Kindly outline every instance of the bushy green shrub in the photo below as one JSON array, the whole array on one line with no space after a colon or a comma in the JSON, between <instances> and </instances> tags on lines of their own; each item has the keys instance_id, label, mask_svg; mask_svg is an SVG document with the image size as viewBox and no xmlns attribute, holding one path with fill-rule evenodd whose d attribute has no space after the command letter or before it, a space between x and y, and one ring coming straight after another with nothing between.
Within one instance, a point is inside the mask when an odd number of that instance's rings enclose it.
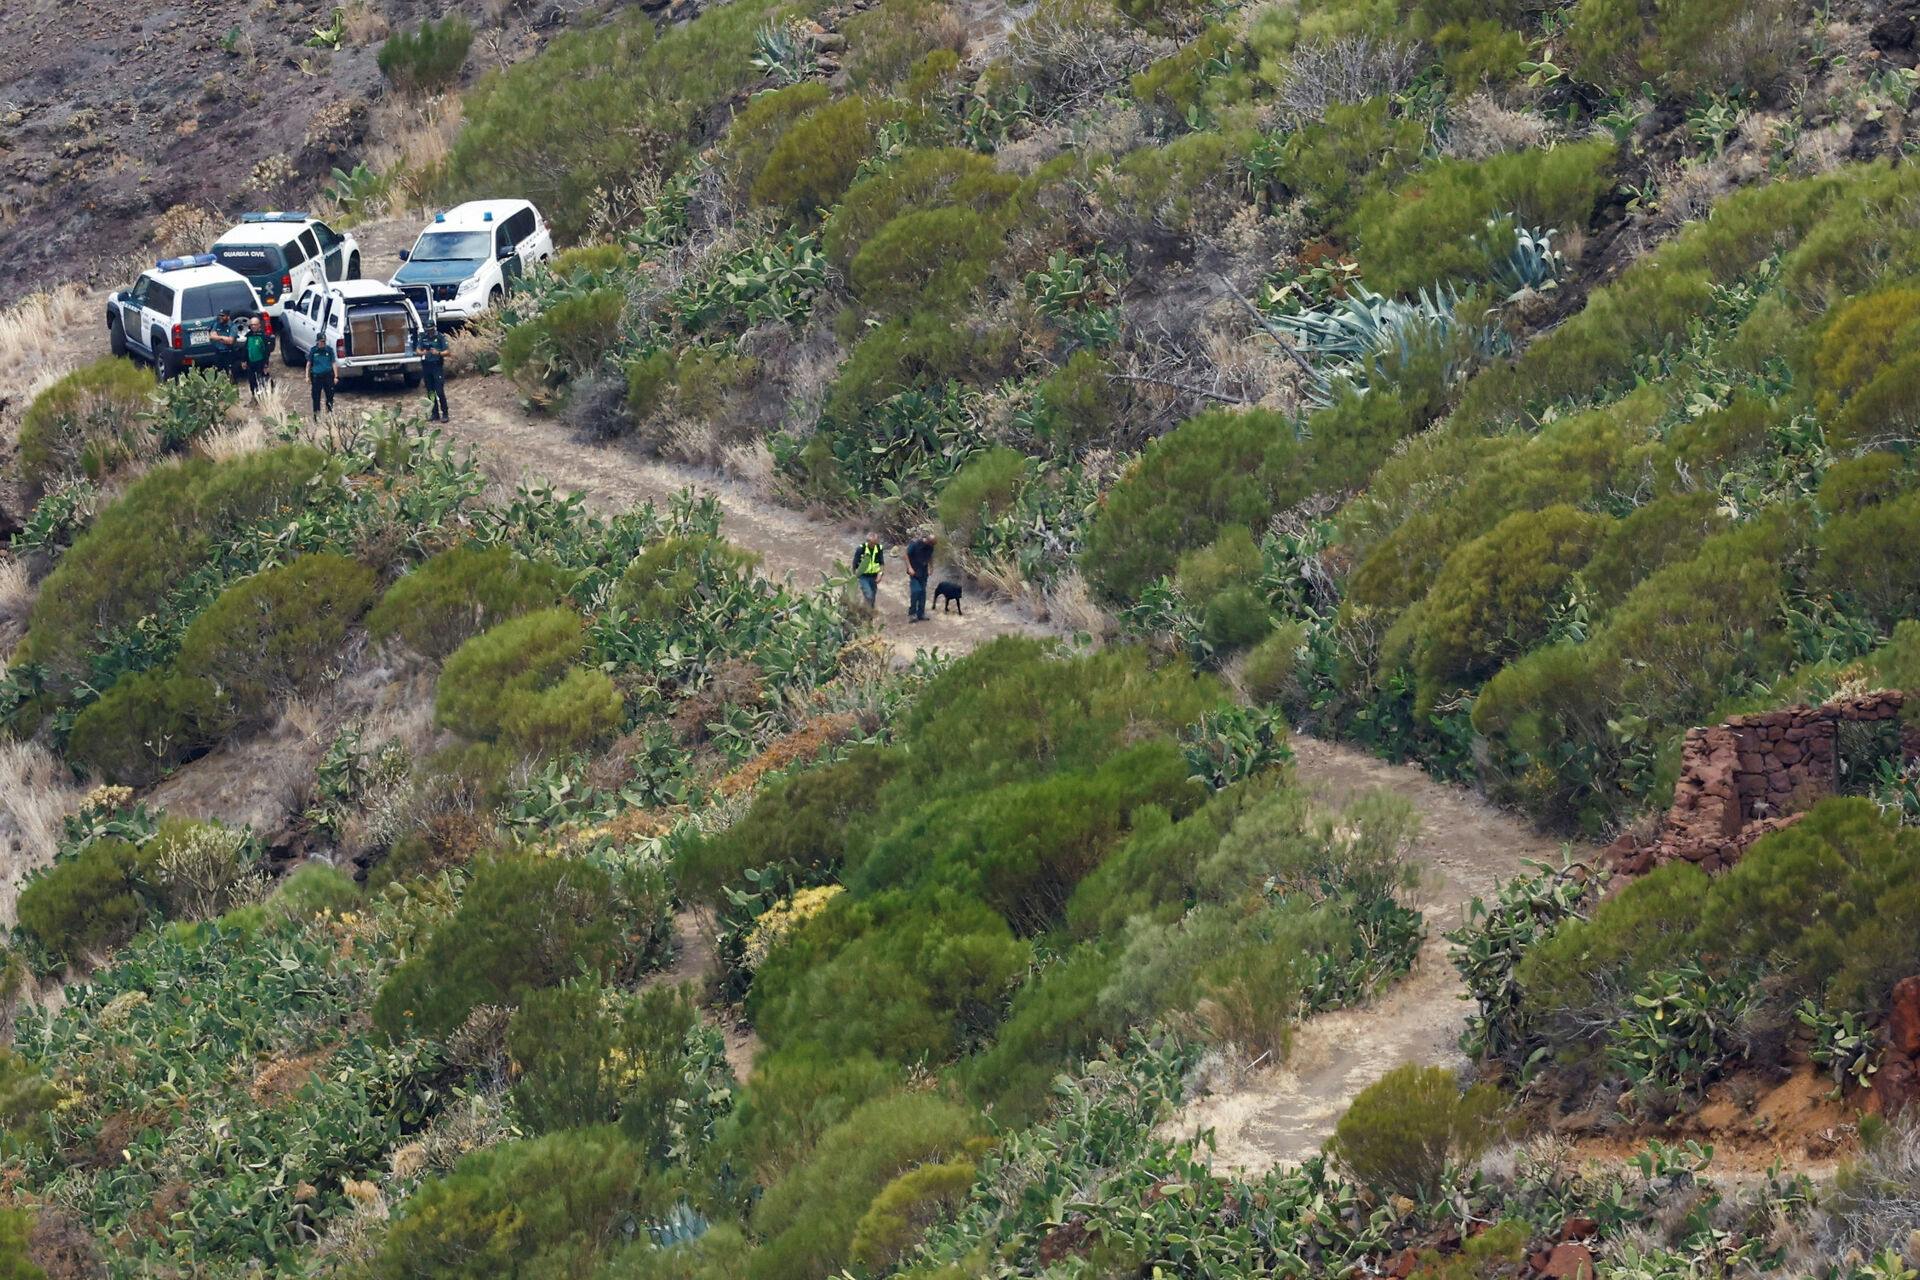
<instances>
[{"instance_id":1,"label":"bushy green shrub","mask_svg":"<svg viewBox=\"0 0 1920 1280\"><path fill-rule=\"evenodd\" d=\"M1225 654L1255 644L1271 630L1273 623L1272 611L1266 600L1255 588L1248 586L1232 586L1219 591L1206 604L1201 616L1200 635L1216 654Z\"/></svg>"},{"instance_id":2,"label":"bushy green shrub","mask_svg":"<svg viewBox=\"0 0 1920 1280\"><path fill-rule=\"evenodd\" d=\"M1137 235L1181 236L1192 233L1209 197L1225 197L1259 136L1249 129L1225 132L1203 131L1187 134L1158 147L1143 147L1125 156L1099 179L1099 197L1121 224Z\"/></svg>"},{"instance_id":3,"label":"bushy green shrub","mask_svg":"<svg viewBox=\"0 0 1920 1280\"><path fill-rule=\"evenodd\" d=\"M1585 226L1597 200L1611 189L1615 147L1609 139L1591 139L1583 142L1502 154L1478 161L1443 160L1420 169L1396 189L1379 191L1360 204L1350 224L1369 286L1385 293L1407 293L1440 283L1479 282L1493 277L1502 258L1514 248L1514 227L1566 230Z\"/></svg>"},{"instance_id":4,"label":"bushy green shrub","mask_svg":"<svg viewBox=\"0 0 1920 1280\"><path fill-rule=\"evenodd\" d=\"M468 639L510 618L560 602L566 585L561 571L546 563L521 559L505 547L480 548L460 547L433 556L391 586L367 617L368 632L381 641L397 638L423 657L444 659Z\"/></svg>"},{"instance_id":5,"label":"bushy green shrub","mask_svg":"<svg viewBox=\"0 0 1920 1280\"><path fill-rule=\"evenodd\" d=\"M623 289L605 286L562 298L535 317L509 328L499 350L501 370L552 386L596 371L620 341L620 323L627 301Z\"/></svg>"},{"instance_id":6,"label":"bushy green shrub","mask_svg":"<svg viewBox=\"0 0 1920 1280\"><path fill-rule=\"evenodd\" d=\"M1637 509L1605 529L1591 559L1581 571L1581 577L1599 604L1609 607L1619 602L1645 577L1671 563L1694 554L1707 538L1723 530L1730 521L1720 509L1717 496L1708 490L1667 495Z\"/></svg>"},{"instance_id":7,"label":"bushy green shrub","mask_svg":"<svg viewBox=\"0 0 1920 1280\"><path fill-rule=\"evenodd\" d=\"M992 220L964 205L909 212L888 222L863 245L850 263L849 278L862 302L880 314L901 315L922 309L948 310L963 301L983 280L1001 243L999 229Z\"/></svg>"},{"instance_id":8,"label":"bushy green shrub","mask_svg":"<svg viewBox=\"0 0 1920 1280\"><path fill-rule=\"evenodd\" d=\"M1155 578L1173 570L1182 552L1211 543L1225 524L1260 525L1295 492L1300 448L1291 423L1281 414L1258 410L1240 412L1216 410L1200 414L1155 441L1112 489L1088 531L1084 563L1091 583L1107 600L1128 601Z\"/></svg>"},{"instance_id":9,"label":"bushy green shrub","mask_svg":"<svg viewBox=\"0 0 1920 1280\"><path fill-rule=\"evenodd\" d=\"M266 892L266 878L260 867L260 848L247 830L227 827L221 824L168 817L139 849L139 877L144 891L172 920L194 922L209 920L255 901Z\"/></svg>"},{"instance_id":10,"label":"bushy green shrub","mask_svg":"<svg viewBox=\"0 0 1920 1280\"><path fill-rule=\"evenodd\" d=\"M555 607L508 620L466 641L445 662L436 691L436 723L477 742L496 742L519 753L580 749L608 736L619 727L623 699L604 672L575 666L586 645L582 620L569 610Z\"/></svg>"},{"instance_id":11,"label":"bushy green shrub","mask_svg":"<svg viewBox=\"0 0 1920 1280\"><path fill-rule=\"evenodd\" d=\"M471 25L463 15L454 13L438 21L427 19L413 32L399 31L387 37L377 56L377 64L382 74L394 88L407 93L435 93L457 83L471 47L473 36Z\"/></svg>"},{"instance_id":12,"label":"bushy green shrub","mask_svg":"<svg viewBox=\"0 0 1920 1280\"><path fill-rule=\"evenodd\" d=\"M1819 407L1830 415L1892 360L1912 349L1920 338L1920 288L1902 286L1877 290L1837 306L1828 317L1813 357Z\"/></svg>"},{"instance_id":13,"label":"bushy green shrub","mask_svg":"<svg viewBox=\"0 0 1920 1280\"><path fill-rule=\"evenodd\" d=\"M169 666L123 678L75 718L66 749L70 760L112 782L132 786L147 786L218 740L222 718L217 688L207 680L184 676Z\"/></svg>"},{"instance_id":14,"label":"bushy green shrub","mask_svg":"<svg viewBox=\"0 0 1920 1280\"><path fill-rule=\"evenodd\" d=\"M1441 1193L1447 1171L1475 1160L1499 1134L1502 1103L1498 1090L1483 1084L1462 1090L1452 1070L1409 1064L1393 1069L1358 1094L1337 1125L1329 1151L1356 1178L1382 1192L1430 1201Z\"/></svg>"},{"instance_id":15,"label":"bushy green shrub","mask_svg":"<svg viewBox=\"0 0 1920 1280\"><path fill-rule=\"evenodd\" d=\"M591 1280L748 1280L748 1268L752 1247L738 1227L717 1222L698 1238L659 1245L644 1240L616 1251L594 1275Z\"/></svg>"},{"instance_id":16,"label":"bushy green shrub","mask_svg":"<svg viewBox=\"0 0 1920 1280\"><path fill-rule=\"evenodd\" d=\"M1220 108L1245 97L1249 83L1244 75L1219 74L1214 70L1222 61L1231 65L1241 37L1231 25L1217 21L1169 54L1133 76L1130 85L1135 98L1183 121L1203 107L1217 113Z\"/></svg>"},{"instance_id":17,"label":"bushy green shrub","mask_svg":"<svg viewBox=\"0 0 1920 1280\"><path fill-rule=\"evenodd\" d=\"M690 535L665 537L647 547L622 573L612 603L646 621L661 622L677 616L717 580L750 575L759 563L759 556L715 535Z\"/></svg>"},{"instance_id":18,"label":"bushy green shrub","mask_svg":"<svg viewBox=\"0 0 1920 1280\"><path fill-rule=\"evenodd\" d=\"M850 19L845 26L847 49L845 63L850 83L856 90L875 89L886 90L901 82L924 57L939 50L960 51L965 45L964 32L956 14L936 0L885 0L880 4Z\"/></svg>"},{"instance_id":19,"label":"bushy green shrub","mask_svg":"<svg viewBox=\"0 0 1920 1280\"><path fill-rule=\"evenodd\" d=\"M721 148L725 165L741 188L749 191L766 166L775 146L787 130L799 120L833 100L831 90L823 83L810 80L782 88L756 94L733 116Z\"/></svg>"},{"instance_id":20,"label":"bushy green shrub","mask_svg":"<svg viewBox=\"0 0 1920 1280\"><path fill-rule=\"evenodd\" d=\"M345 556L324 552L301 556L284 565L264 570L232 585L192 622L183 636L176 666L185 677L201 679L218 687L222 718L242 727L260 723L286 697L313 690L340 656L346 633L374 602L378 586L373 572Z\"/></svg>"},{"instance_id":21,"label":"bushy green shrub","mask_svg":"<svg viewBox=\"0 0 1920 1280\"><path fill-rule=\"evenodd\" d=\"M1074 352L1065 362L1051 372L1036 388L1036 402L1042 410L1047 434L1058 448L1072 453L1125 426L1129 407L1126 393L1116 386L1111 362L1096 352L1083 348Z\"/></svg>"},{"instance_id":22,"label":"bushy green shrub","mask_svg":"<svg viewBox=\"0 0 1920 1280\"><path fill-rule=\"evenodd\" d=\"M830 1130L837 1126L861 1105L896 1091L901 1070L867 1055L842 1055L804 1046L761 1055L756 1061L750 1088L742 1093L734 1111L722 1121L714 1147L764 1186L774 1184Z\"/></svg>"},{"instance_id":23,"label":"bushy green shrub","mask_svg":"<svg viewBox=\"0 0 1920 1280\"><path fill-rule=\"evenodd\" d=\"M1028 465L1025 455L1004 446L996 446L978 454L954 475L941 490L938 509L941 525L960 546L968 545L981 524L998 516L1013 503L1027 477Z\"/></svg>"},{"instance_id":24,"label":"bushy green shrub","mask_svg":"<svg viewBox=\"0 0 1920 1280\"><path fill-rule=\"evenodd\" d=\"M632 1219L662 1214L672 1205L665 1188L648 1176L642 1153L612 1128L591 1128L502 1143L468 1155L445 1177L428 1179L394 1219L369 1270L380 1280L458 1280L483 1275L521 1280L587 1274L609 1242L621 1236Z\"/></svg>"},{"instance_id":25,"label":"bushy green shrub","mask_svg":"<svg viewBox=\"0 0 1920 1280\"><path fill-rule=\"evenodd\" d=\"M327 467L321 451L304 445L286 445L217 463L195 458L156 467L128 489L62 557L35 600L28 637L15 659L45 663L57 687L87 672L87 660L102 637L161 611L171 590L209 559L223 536L286 509L300 490Z\"/></svg>"},{"instance_id":26,"label":"bushy green shrub","mask_svg":"<svg viewBox=\"0 0 1920 1280\"><path fill-rule=\"evenodd\" d=\"M146 908L138 892L139 854L132 844L119 838L95 839L70 860L58 863L29 882L20 892L17 904L18 926L52 953L72 961L111 949L129 940L146 916Z\"/></svg>"},{"instance_id":27,"label":"bushy green shrub","mask_svg":"<svg viewBox=\"0 0 1920 1280\"><path fill-rule=\"evenodd\" d=\"M1017 178L999 172L989 157L961 149L911 149L853 185L823 225L822 240L829 258L844 270L882 228L907 213L949 207L966 208L985 215L1003 204L1019 185Z\"/></svg>"},{"instance_id":28,"label":"bushy green shrub","mask_svg":"<svg viewBox=\"0 0 1920 1280\"><path fill-rule=\"evenodd\" d=\"M33 1260L29 1248L36 1217L31 1210L21 1207L7 1207L0 1210L0 1280L47 1280L46 1271Z\"/></svg>"},{"instance_id":29,"label":"bushy green shrub","mask_svg":"<svg viewBox=\"0 0 1920 1280\"><path fill-rule=\"evenodd\" d=\"M661 350L631 360L625 365L626 391L625 405L628 416L635 423L643 422L658 409L673 386L676 373L676 363L671 351Z\"/></svg>"},{"instance_id":30,"label":"bushy green shrub","mask_svg":"<svg viewBox=\"0 0 1920 1280\"><path fill-rule=\"evenodd\" d=\"M511 1089L516 1114L534 1134L618 1122L625 1133L649 1157L665 1154L661 1147L675 1099L685 1090L685 1042L700 1016L684 990L660 985L627 1000L604 990L592 979L562 987L528 992L508 1023L507 1048L517 1073Z\"/></svg>"},{"instance_id":31,"label":"bushy green shrub","mask_svg":"<svg viewBox=\"0 0 1920 1280\"><path fill-rule=\"evenodd\" d=\"M806 1160L768 1188L753 1214L752 1227L766 1239L748 1268L752 1280L806 1280L833 1273L854 1260L850 1252L854 1235L876 1200L896 1178L916 1167L951 1161L978 1132L979 1118L969 1109L932 1094L908 1092L866 1103L824 1135Z\"/></svg>"},{"instance_id":32,"label":"bushy green shrub","mask_svg":"<svg viewBox=\"0 0 1920 1280\"><path fill-rule=\"evenodd\" d=\"M1661 80L1678 93L1715 92L1737 87L1759 92L1772 88L1788 68L1796 37L1795 10L1782 0L1667 0L1666 4L1639 0L1581 0L1572 9L1568 44L1578 76L1609 91L1626 91L1647 80Z\"/></svg>"},{"instance_id":33,"label":"bushy green shrub","mask_svg":"<svg viewBox=\"0 0 1920 1280\"><path fill-rule=\"evenodd\" d=\"M1051 1100L1053 1079L1092 1052L1102 1040L1119 1037L1124 1031L1123 1020L1099 999L1114 974L1114 957L1096 946L1075 948L1019 990L991 1047L969 1059L964 1070L969 1093L1003 1126L1013 1126L1039 1118Z\"/></svg>"},{"instance_id":34,"label":"bushy green shrub","mask_svg":"<svg viewBox=\"0 0 1920 1280\"><path fill-rule=\"evenodd\" d=\"M860 163L870 148L880 116L866 99L854 95L825 104L799 118L780 135L750 190L755 204L783 209L796 216L808 217L835 204L851 185Z\"/></svg>"},{"instance_id":35,"label":"bushy green shrub","mask_svg":"<svg viewBox=\"0 0 1920 1280\"><path fill-rule=\"evenodd\" d=\"M878 803L879 791L900 766L898 754L874 749L858 749L839 762L793 774L762 789L745 815L723 830L692 841L681 852L676 865L676 886L688 899L717 908L725 905L725 889L739 886L746 870L786 863L804 873L835 870L855 837L854 825Z\"/></svg>"},{"instance_id":36,"label":"bushy green shrub","mask_svg":"<svg viewBox=\"0 0 1920 1280\"><path fill-rule=\"evenodd\" d=\"M1425 143L1425 128L1417 119L1397 117L1388 99L1375 98L1357 104L1339 104L1329 107L1323 120L1290 133L1281 149L1278 178L1290 193L1306 201L1316 216L1327 224L1343 221L1371 191L1395 182L1419 162Z\"/></svg>"},{"instance_id":37,"label":"bushy green shrub","mask_svg":"<svg viewBox=\"0 0 1920 1280\"><path fill-rule=\"evenodd\" d=\"M1279 624L1247 652L1241 666L1240 679L1250 701L1292 708L1297 704L1303 692L1301 651L1306 643L1306 630L1302 624L1289 621Z\"/></svg>"},{"instance_id":38,"label":"bushy green shrub","mask_svg":"<svg viewBox=\"0 0 1920 1280\"><path fill-rule=\"evenodd\" d=\"M548 269L557 277L570 281L580 277L603 276L631 264L632 256L623 245L612 243L597 243L573 246L556 253Z\"/></svg>"},{"instance_id":39,"label":"bushy green shrub","mask_svg":"<svg viewBox=\"0 0 1920 1280\"><path fill-rule=\"evenodd\" d=\"M1545 634L1553 606L1563 603L1569 582L1591 554L1610 522L1565 505L1509 516L1488 533L1460 547L1449 557L1421 606L1414 662L1421 706L1429 706L1444 693L1492 673L1502 663L1531 647Z\"/></svg>"},{"instance_id":40,"label":"bushy green shrub","mask_svg":"<svg viewBox=\"0 0 1920 1280\"><path fill-rule=\"evenodd\" d=\"M1915 474L1900 455L1887 451L1875 451L1855 457L1835 461L1821 477L1817 501L1822 510L1830 516L1842 516L1858 513L1871 506L1894 498L1915 484Z\"/></svg>"},{"instance_id":41,"label":"bushy green shrub","mask_svg":"<svg viewBox=\"0 0 1920 1280\"><path fill-rule=\"evenodd\" d=\"M267 904L276 915L295 920L307 920L330 914L337 915L359 906L363 901L363 892L348 873L328 863L312 861L303 864L278 884Z\"/></svg>"},{"instance_id":42,"label":"bushy green shrub","mask_svg":"<svg viewBox=\"0 0 1920 1280\"><path fill-rule=\"evenodd\" d=\"M18 440L20 474L29 498L36 497L51 482L66 474L84 474L97 480L133 455L138 414L154 394L153 378L127 359L105 357L63 375L33 398L21 419Z\"/></svg>"},{"instance_id":43,"label":"bushy green shrub","mask_svg":"<svg viewBox=\"0 0 1920 1280\"><path fill-rule=\"evenodd\" d=\"M482 1003L514 1006L529 992L556 985L581 974L609 975L620 958L622 922L612 877L597 865L579 860L506 855L481 864L456 913L434 931L423 946L395 969L383 985L372 1011L375 1025L395 1040L411 1035L444 1036L459 1027L474 1007Z\"/></svg>"},{"instance_id":44,"label":"bushy green shrub","mask_svg":"<svg viewBox=\"0 0 1920 1280\"><path fill-rule=\"evenodd\" d=\"M1900 446L1920 431L1920 409L1916 409L1914 396L1920 392L1920 351L1911 351L1888 361L1840 409L1829 430L1829 440L1838 448L1862 449Z\"/></svg>"},{"instance_id":45,"label":"bushy green shrub","mask_svg":"<svg viewBox=\"0 0 1920 1280\"><path fill-rule=\"evenodd\" d=\"M896 1177L881 1190L857 1223L848 1248L849 1257L859 1265L875 1271L892 1267L921 1237L928 1228L955 1211L964 1202L976 1179L978 1169L972 1160L962 1158L947 1162L922 1164Z\"/></svg>"},{"instance_id":46,"label":"bushy green shrub","mask_svg":"<svg viewBox=\"0 0 1920 1280\"><path fill-rule=\"evenodd\" d=\"M1890 627L1899 621L1920 615L1920 557L1914 553L1920 546L1920 493L1912 493L1832 519L1821 534L1821 550L1814 576L1816 586L1854 598L1881 626Z\"/></svg>"},{"instance_id":47,"label":"bushy green shrub","mask_svg":"<svg viewBox=\"0 0 1920 1280\"><path fill-rule=\"evenodd\" d=\"M1247 526L1235 523L1224 526L1214 540L1203 547L1186 552L1178 560L1174 576L1175 585L1190 603L1202 605L1226 588L1246 585L1258 578L1262 565L1260 550Z\"/></svg>"},{"instance_id":48,"label":"bushy green shrub","mask_svg":"<svg viewBox=\"0 0 1920 1280\"><path fill-rule=\"evenodd\" d=\"M1020 334L1011 327L979 326L936 312L920 312L870 328L849 354L829 390L822 419L840 423L855 423L866 411L891 396L910 389L936 387L951 379L974 383L988 383L1012 372L1019 352Z\"/></svg>"}]
</instances>

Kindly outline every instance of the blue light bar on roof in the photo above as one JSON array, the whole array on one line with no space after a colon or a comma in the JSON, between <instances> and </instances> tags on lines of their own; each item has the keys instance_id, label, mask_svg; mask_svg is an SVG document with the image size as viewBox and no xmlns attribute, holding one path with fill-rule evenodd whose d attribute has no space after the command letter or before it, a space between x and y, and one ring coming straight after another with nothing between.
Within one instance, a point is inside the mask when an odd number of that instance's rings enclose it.
<instances>
[{"instance_id":1,"label":"blue light bar on roof","mask_svg":"<svg viewBox=\"0 0 1920 1280\"><path fill-rule=\"evenodd\" d=\"M437 212L434 217L434 221L437 223L445 223L445 212Z\"/></svg>"},{"instance_id":2,"label":"blue light bar on roof","mask_svg":"<svg viewBox=\"0 0 1920 1280\"><path fill-rule=\"evenodd\" d=\"M209 252L195 255L163 259L156 261L156 269L162 271L171 271L211 265L217 261L217 257Z\"/></svg>"},{"instance_id":3,"label":"blue light bar on roof","mask_svg":"<svg viewBox=\"0 0 1920 1280\"><path fill-rule=\"evenodd\" d=\"M483 222L491 222L493 219L493 212L489 210L487 211L483 211Z\"/></svg>"},{"instance_id":4,"label":"blue light bar on roof","mask_svg":"<svg viewBox=\"0 0 1920 1280\"><path fill-rule=\"evenodd\" d=\"M276 223L303 222L309 219L305 212L285 211L249 211L241 215L242 223Z\"/></svg>"}]
</instances>

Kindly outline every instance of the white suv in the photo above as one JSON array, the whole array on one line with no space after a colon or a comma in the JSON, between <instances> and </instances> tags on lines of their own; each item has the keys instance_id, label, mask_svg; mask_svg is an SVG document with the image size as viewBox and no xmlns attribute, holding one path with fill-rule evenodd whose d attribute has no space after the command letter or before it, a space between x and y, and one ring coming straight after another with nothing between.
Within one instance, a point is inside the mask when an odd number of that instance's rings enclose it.
<instances>
[{"instance_id":1,"label":"white suv","mask_svg":"<svg viewBox=\"0 0 1920 1280\"><path fill-rule=\"evenodd\" d=\"M466 202L435 216L433 223L423 230L391 281L407 293L422 316L442 322L463 322L498 304L527 266L551 260L554 251L551 232L534 206L523 198Z\"/></svg>"},{"instance_id":2,"label":"white suv","mask_svg":"<svg viewBox=\"0 0 1920 1280\"><path fill-rule=\"evenodd\" d=\"M217 262L212 254L160 260L153 269L141 273L132 288L111 294L105 306L110 349L117 356L132 355L151 360L160 379L169 379L186 367L226 364L229 349L212 341L212 332L223 310L241 319L265 312L249 280ZM264 322L271 335L273 325L270 317Z\"/></svg>"},{"instance_id":3,"label":"white suv","mask_svg":"<svg viewBox=\"0 0 1920 1280\"><path fill-rule=\"evenodd\" d=\"M350 234L337 233L324 223L299 212L272 211L243 213L241 222L221 236L210 250L219 262L248 278L273 316L283 315L286 304L309 288L360 276L360 247Z\"/></svg>"},{"instance_id":4,"label":"white suv","mask_svg":"<svg viewBox=\"0 0 1920 1280\"><path fill-rule=\"evenodd\" d=\"M365 279L308 289L289 305L282 320L282 354L288 366L304 365L316 344L331 344L336 352L336 376L369 379L385 376L397 376L410 388L420 383L422 359L416 348L422 325L413 304L393 285Z\"/></svg>"}]
</instances>

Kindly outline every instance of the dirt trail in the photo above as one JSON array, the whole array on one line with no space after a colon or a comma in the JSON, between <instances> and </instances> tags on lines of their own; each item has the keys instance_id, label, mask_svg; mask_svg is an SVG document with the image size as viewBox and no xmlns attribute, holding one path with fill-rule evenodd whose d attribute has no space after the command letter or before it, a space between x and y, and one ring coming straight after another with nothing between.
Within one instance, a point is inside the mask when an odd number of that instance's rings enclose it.
<instances>
[{"instance_id":1,"label":"dirt trail","mask_svg":"<svg viewBox=\"0 0 1920 1280\"><path fill-rule=\"evenodd\" d=\"M1254 1071L1228 1089L1195 1099L1183 1108L1169 1128L1183 1138L1212 1128L1216 1144L1213 1162L1219 1168L1253 1173L1315 1154L1352 1098L1387 1070L1406 1063L1461 1066L1465 1060L1457 1046L1467 1009L1464 986L1448 961L1443 934L1461 923L1473 897L1489 897L1501 883L1521 871L1526 860L1557 861L1562 846L1468 791L1437 782L1415 767L1386 763L1341 746L1295 736L1296 768L1302 782L1324 800L1335 805L1376 787L1407 798L1419 812L1423 826L1413 852L1425 866L1415 900L1425 916L1428 934L1409 975L1368 1006L1320 1014L1299 1027L1288 1063Z\"/></svg>"}]
</instances>

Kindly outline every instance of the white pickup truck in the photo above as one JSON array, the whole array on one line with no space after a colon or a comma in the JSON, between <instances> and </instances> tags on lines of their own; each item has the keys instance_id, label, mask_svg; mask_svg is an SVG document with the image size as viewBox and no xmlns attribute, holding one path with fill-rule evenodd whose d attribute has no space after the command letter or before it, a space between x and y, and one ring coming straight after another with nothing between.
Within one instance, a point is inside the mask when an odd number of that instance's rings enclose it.
<instances>
[{"instance_id":1,"label":"white pickup truck","mask_svg":"<svg viewBox=\"0 0 1920 1280\"><path fill-rule=\"evenodd\" d=\"M282 321L282 353L288 366L303 366L316 342L328 342L335 349L337 378L398 376L411 388L421 379L421 360L416 344L422 329L421 317L410 300L395 285L359 278L308 288L287 305Z\"/></svg>"}]
</instances>

